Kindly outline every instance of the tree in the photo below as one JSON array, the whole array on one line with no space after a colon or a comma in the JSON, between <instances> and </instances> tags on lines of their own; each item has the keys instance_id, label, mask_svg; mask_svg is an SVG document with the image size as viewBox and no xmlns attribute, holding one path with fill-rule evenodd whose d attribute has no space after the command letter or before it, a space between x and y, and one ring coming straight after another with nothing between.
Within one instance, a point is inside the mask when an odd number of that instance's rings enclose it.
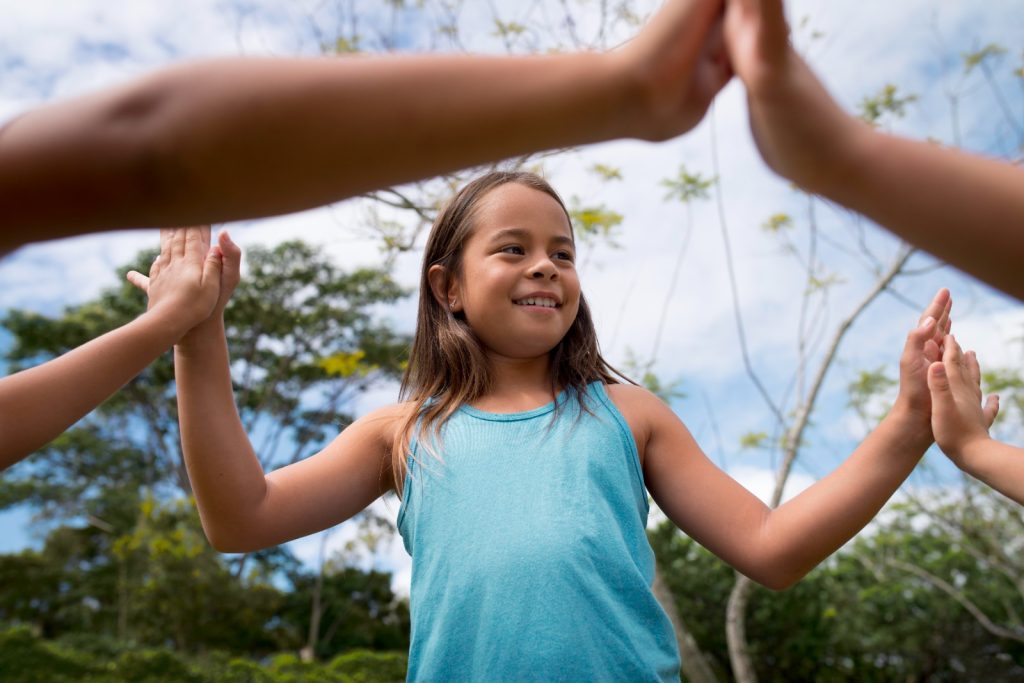
<instances>
[{"instance_id":1,"label":"tree","mask_svg":"<svg viewBox=\"0 0 1024 683\"><path fill-rule=\"evenodd\" d=\"M168 353L87 418L26 461L5 472L0 482L0 505L30 504L51 522L85 522L85 526L59 526L50 533L42 554L29 551L2 561L12 575L30 567L45 568L29 603L12 591L1 601L0 614L11 620L35 624L47 635L75 629L93 629L146 642L174 641L179 648L238 647L246 637L253 651L271 650L273 638L262 630L276 609L277 591L266 589L269 575L282 568L280 552L238 556L228 565L209 548L194 513L179 445L172 361ZM248 271L225 315L240 413L266 469L307 457L353 419L345 411L354 395L400 373L408 340L372 314L375 306L396 302L404 293L384 270L367 268L346 273L310 245L289 241L271 249L255 247L247 255ZM126 283L52 318L17 310L9 311L3 323L15 340L6 357L15 367L44 361L128 321L144 309L144 298ZM128 267L143 271L154 255L144 252ZM219 610L253 616L245 625Z\"/></svg>"}]
</instances>

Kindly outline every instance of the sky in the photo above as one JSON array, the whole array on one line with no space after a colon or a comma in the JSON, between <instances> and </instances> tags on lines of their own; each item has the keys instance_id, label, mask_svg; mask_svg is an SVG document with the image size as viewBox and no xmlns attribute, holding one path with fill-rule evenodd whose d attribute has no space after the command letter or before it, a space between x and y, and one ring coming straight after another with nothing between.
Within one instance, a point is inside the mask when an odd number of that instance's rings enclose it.
<instances>
[{"instance_id":1,"label":"sky","mask_svg":"<svg viewBox=\"0 0 1024 683\"><path fill-rule=\"evenodd\" d=\"M818 251L837 283L828 289L827 308L811 318L811 359L820 355L837 324L871 287L872 275L863 257L839 249L862 244L885 262L899 247L885 232L837 207L810 200L764 168L750 136L742 88L734 82L720 95L705 122L684 137L660 144L622 141L588 147L544 160L544 173L568 200L603 205L625 216L612 245L582 246L579 269L606 357L615 366L637 356L666 381L677 381L685 396L672 405L712 458L763 499L770 495L777 453L739 447L743 434L773 431L772 417L744 369L722 233L731 245L737 296L751 364L775 401L791 398L805 273L781 240L761 228L770 216L783 212L793 217L792 243L806 253L811 211L819 229ZM247 0L147 0L115 4L94 0L0 1L0 123L40 105L115 85L179 61L239 55L278 56L317 55L339 30L356 25L369 49L388 43L400 51L451 49L433 30L449 19L428 1L426 10L390 13L384 3ZM842 3L808 0L788 3L795 43L843 107L850 111L890 83L915 97L902 119L882 122L891 131L919 139L929 138L993 156L1015 155L1024 118L1024 81L1011 75L1024 59L1024 0L950 3L936 0ZM1016 303L920 254L911 261L917 276L900 279L897 296L883 296L853 325L826 380L805 451L786 490L789 497L835 467L865 434L865 425L848 410L846 388L861 370L883 368L893 377L905 334L938 287L949 286L955 299L955 331L986 367L1021 368L1024 310ZM0 263L0 313L14 307L53 314L116 283L115 267L158 241L155 231L130 231L27 246ZM347 267L380 263L378 244L365 233L366 202L350 201L323 209L227 226L242 247L300 237L316 243ZM550 2L498 0L468 4L457 17L466 50L500 53L506 49L493 32L492 7L506 20L555 26L532 46L544 49L567 30ZM710 196L687 207L665 199L664 181L682 167L718 181ZM40 541L25 510L0 515L0 553ZM394 570L396 589L407 590L409 561L397 539L392 548L361 560L365 565ZM961 57L993 42L1008 48L992 65L995 88L977 70L965 76ZM586 43L595 36L597 2L571 3L576 34ZM364 395L355 411L358 415L397 399L396 387L388 384ZM939 487L953 481L940 453L926 458L939 478L913 478L910 485ZM384 312L401 330L412 330L416 302L412 298ZM418 254L408 254L396 262L396 277L410 288L418 281ZM290 545L305 561L317 563L323 538L309 536ZM329 534L327 554L351 540L356 530L349 524ZM620 169L623 180L605 182L589 171L596 162ZM383 514L395 516L398 502L378 502ZM630 34L621 27L606 38L610 45ZM653 359L655 331L664 318L664 329ZM637 2L640 15L647 15L655 3Z\"/></svg>"}]
</instances>

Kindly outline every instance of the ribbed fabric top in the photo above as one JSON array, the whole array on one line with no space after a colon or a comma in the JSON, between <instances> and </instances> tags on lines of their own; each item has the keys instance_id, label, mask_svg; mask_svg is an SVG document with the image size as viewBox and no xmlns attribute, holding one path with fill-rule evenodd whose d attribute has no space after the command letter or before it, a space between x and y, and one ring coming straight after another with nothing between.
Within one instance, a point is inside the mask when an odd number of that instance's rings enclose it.
<instances>
[{"instance_id":1,"label":"ribbed fabric top","mask_svg":"<svg viewBox=\"0 0 1024 683\"><path fill-rule=\"evenodd\" d=\"M599 382L587 389L587 414L571 391L560 394L557 414L554 403L526 412L493 415L464 405L441 430L440 461L415 444L397 525L412 559L411 606L412 629L408 679L412 681L679 681L678 656L672 625L651 592L655 559L645 533L648 503L635 443L627 424Z\"/></svg>"}]
</instances>

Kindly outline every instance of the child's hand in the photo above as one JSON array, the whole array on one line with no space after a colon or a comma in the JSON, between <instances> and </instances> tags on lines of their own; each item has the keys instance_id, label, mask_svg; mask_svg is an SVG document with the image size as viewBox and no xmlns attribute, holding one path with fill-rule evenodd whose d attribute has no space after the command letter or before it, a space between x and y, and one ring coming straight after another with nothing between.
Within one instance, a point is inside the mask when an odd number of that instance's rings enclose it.
<instances>
[{"instance_id":1,"label":"child's hand","mask_svg":"<svg viewBox=\"0 0 1024 683\"><path fill-rule=\"evenodd\" d=\"M987 443L990 439L988 431L999 410L998 396L989 396L982 409L981 373L976 354L969 350L965 355L954 337L950 336L944 340L945 349L941 362L932 362L928 374L928 385L931 393L932 409L932 427L936 442L947 456L963 469L964 455Z\"/></svg>"},{"instance_id":2,"label":"child's hand","mask_svg":"<svg viewBox=\"0 0 1024 683\"><path fill-rule=\"evenodd\" d=\"M222 288L223 271L221 248L210 246L210 226L161 229L160 245L161 250L151 267L148 277L132 270L126 275L129 281L148 295L147 313L172 322L177 338L209 317L218 303Z\"/></svg>"},{"instance_id":3,"label":"child's hand","mask_svg":"<svg viewBox=\"0 0 1024 683\"><path fill-rule=\"evenodd\" d=\"M242 253L240 247L232 241L227 231L221 231L218 236L218 242L217 246L222 256L222 263L219 296L210 317L215 318L222 316L224 310L240 280L240 266Z\"/></svg>"},{"instance_id":4,"label":"child's hand","mask_svg":"<svg viewBox=\"0 0 1024 683\"><path fill-rule=\"evenodd\" d=\"M917 327L908 334L900 362L900 372L899 391L893 411L901 411L930 433L931 409L931 398L928 385L928 372L930 365L941 358L943 340L949 332L951 321L949 316L952 304L949 290L942 288L922 313Z\"/></svg>"},{"instance_id":5,"label":"child's hand","mask_svg":"<svg viewBox=\"0 0 1024 683\"><path fill-rule=\"evenodd\" d=\"M732 72L729 66L722 34L722 0L668 0L641 33L620 50L610 53L632 81L640 84L640 96L632 100L638 104L637 136L642 138L656 140L666 139L690 130L700 122L714 97L731 78Z\"/></svg>"},{"instance_id":6,"label":"child's hand","mask_svg":"<svg viewBox=\"0 0 1024 683\"><path fill-rule=\"evenodd\" d=\"M828 188L843 178L844 170L855 158L861 134L869 129L859 121L842 111L805 62L791 46L782 0L728 0L724 25L725 41L732 68L746 85L751 126L758 148L767 165L776 172L812 192L827 193Z\"/></svg>"}]
</instances>

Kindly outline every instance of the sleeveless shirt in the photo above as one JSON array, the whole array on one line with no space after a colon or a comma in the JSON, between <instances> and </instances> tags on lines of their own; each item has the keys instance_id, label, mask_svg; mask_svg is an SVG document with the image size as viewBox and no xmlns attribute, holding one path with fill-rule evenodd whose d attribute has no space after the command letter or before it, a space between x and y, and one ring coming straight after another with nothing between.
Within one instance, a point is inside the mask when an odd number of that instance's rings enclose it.
<instances>
[{"instance_id":1,"label":"sleeveless shirt","mask_svg":"<svg viewBox=\"0 0 1024 683\"><path fill-rule=\"evenodd\" d=\"M409 681L679 681L678 653L672 625L653 595L654 556L645 533L649 506L635 442L626 422L598 381L586 388L586 412L571 389L562 393L555 403L522 413L492 414L463 405L443 426L436 458L415 442L397 524L412 559Z\"/></svg>"}]
</instances>

